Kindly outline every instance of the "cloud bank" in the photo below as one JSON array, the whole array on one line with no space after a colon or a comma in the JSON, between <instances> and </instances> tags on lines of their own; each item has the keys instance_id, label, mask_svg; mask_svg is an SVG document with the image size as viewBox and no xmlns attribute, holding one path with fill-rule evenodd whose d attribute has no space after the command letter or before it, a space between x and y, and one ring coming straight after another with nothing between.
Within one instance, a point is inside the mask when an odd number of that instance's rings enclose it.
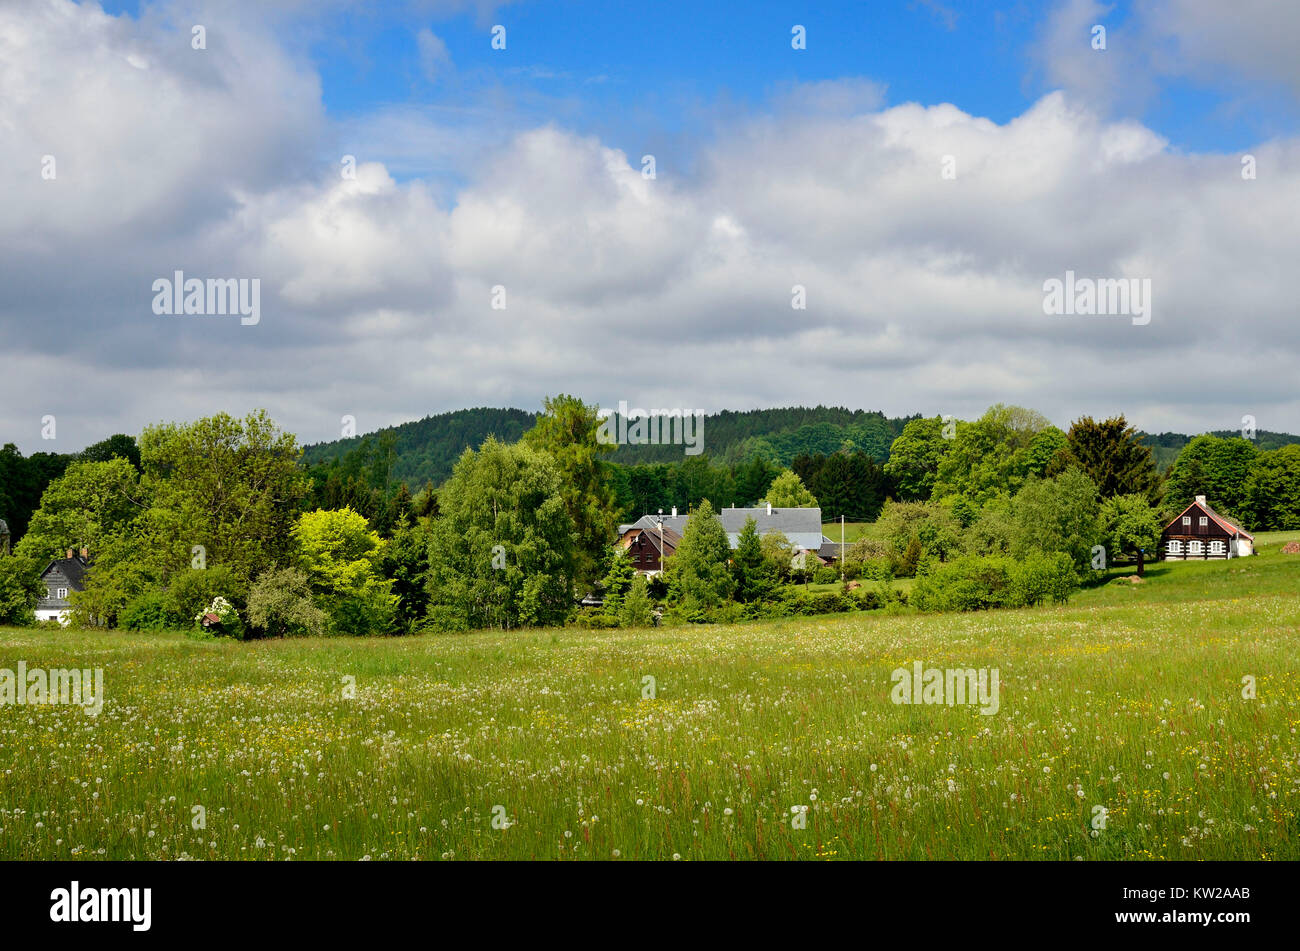
<instances>
[{"instance_id":1,"label":"cloud bank","mask_svg":"<svg viewBox=\"0 0 1300 951\"><path fill-rule=\"evenodd\" d=\"M404 179L326 113L313 68L253 20L206 15L207 50L191 49L188 21L149 15L138 21L60 0L2 6L0 14L0 441L59 452L155 421L264 407L306 441L335 438L345 413L363 430L466 405L537 406L544 395L566 390L598 403L730 408L819 403L971 417L998 400L1033 406L1063 426L1076 416L1123 412L1147 430L1233 428L1249 412L1263 429L1300 430L1300 399L1294 386L1300 331L1287 274L1300 249L1300 149L1294 137L1275 137L1251 149L1257 177L1243 179L1241 154L1186 154L1108 107L1112 82L1058 53L1055 90L1003 125L944 104L884 106L884 87L861 77L781 88L761 111L721 121L687 179L673 175L673 155L656 155L657 178L644 176L642 159L555 124L453 136L436 113L401 117L411 139L442 144L461 184ZM1296 83L1296 69L1270 29L1255 37L1188 0L1164 0L1182 31L1164 30L1159 44L1177 44L1183 70L1218 65L1271 82ZM261 279L262 321L154 315L151 283L178 270L197 277ZM1151 323L1043 314L1043 282L1066 274L1152 280ZM1047 33L1047 49L1093 15L1096 4L1067 3ZM419 42L431 77L451 68L451 56L433 33ZM55 415L59 439L41 441L41 418ZM794 286L805 288L807 309L791 308Z\"/></svg>"}]
</instances>

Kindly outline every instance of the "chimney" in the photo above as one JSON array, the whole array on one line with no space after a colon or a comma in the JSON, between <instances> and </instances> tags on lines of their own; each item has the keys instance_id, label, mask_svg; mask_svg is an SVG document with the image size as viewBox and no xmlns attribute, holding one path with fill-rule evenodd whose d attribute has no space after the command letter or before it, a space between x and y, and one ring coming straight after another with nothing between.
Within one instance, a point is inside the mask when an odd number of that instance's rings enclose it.
<instances>
[{"instance_id":1,"label":"chimney","mask_svg":"<svg viewBox=\"0 0 1300 951\"><path fill-rule=\"evenodd\" d=\"M1202 506L1206 505L1206 495L1198 495L1194 497L1196 503Z\"/></svg>"},{"instance_id":2,"label":"chimney","mask_svg":"<svg viewBox=\"0 0 1300 951\"><path fill-rule=\"evenodd\" d=\"M772 513L772 506L769 500L766 505L766 513L769 517Z\"/></svg>"},{"instance_id":3,"label":"chimney","mask_svg":"<svg viewBox=\"0 0 1300 951\"><path fill-rule=\"evenodd\" d=\"M678 517L677 516L677 508L672 506L671 515L674 518Z\"/></svg>"}]
</instances>

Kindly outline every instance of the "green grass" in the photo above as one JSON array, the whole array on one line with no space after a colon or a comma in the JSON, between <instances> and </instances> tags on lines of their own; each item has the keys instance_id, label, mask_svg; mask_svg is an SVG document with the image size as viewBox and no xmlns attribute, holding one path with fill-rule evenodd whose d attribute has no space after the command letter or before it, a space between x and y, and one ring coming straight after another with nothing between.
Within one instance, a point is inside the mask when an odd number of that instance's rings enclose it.
<instances>
[{"instance_id":1,"label":"green grass","mask_svg":"<svg viewBox=\"0 0 1300 951\"><path fill-rule=\"evenodd\" d=\"M876 523L872 522L846 522L844 526L844 540L846 545L850 545L862 538L873 534ZM822 525L822 532L824 536L837 544L841 541L841 526L839 522L827 522Z\"/></svg>"},{"instance_id":2,"label":"green grass","mask_svg":"<svg viewBox=\"0 0 1300 951\"><path fill-rule=\"evenodd\" d=\"M180 635L0 629L0 667L103 667L108 700L98 718L70 706L0 706L0 858L272 859L620 858L1300 859L1300 596L1300 556L1283 556L1270 538L1254 560L1151 565L1144 584L1099 583L1065 607L944 616L861 614L722 626L603 632L556 630L377 640L199 642ZM915 660L937 667L999 668L1000 710L986 717L973 706L895 705L889 672ZM806 829L791 828L791 806L808 806ZM1090 834L1096 805L1109 809L1105 830ZM1245 675L1257 678L1258 699L1242 699ZM191 827L195 805L206 808L206 829ZM657 698L641 698L646 676L656 678ZM342 697L343 677L355 677L356 698ZM512 824L493 828L496 805Z\"/></svg>"}]
</instances>

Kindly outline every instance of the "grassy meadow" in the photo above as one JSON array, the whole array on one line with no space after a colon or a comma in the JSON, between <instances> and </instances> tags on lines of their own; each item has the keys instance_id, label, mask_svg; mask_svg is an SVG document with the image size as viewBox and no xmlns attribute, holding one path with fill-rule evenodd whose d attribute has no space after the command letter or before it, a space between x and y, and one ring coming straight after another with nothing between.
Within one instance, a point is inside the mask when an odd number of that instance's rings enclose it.
<instances>
[{"instance_id":1,"label":"grassy meadow","mask_svg":"<svg viewBox=\"0 0 1300 951\"><path fill-rule=\"evenodd\" d=\"M98 717L72 706L0 706L0 857L8 859L977 859L1300 859L1300 556L1282 556L1277 535L1251 560L1151 565L1142 585L1115 578L1079 593L1069 606L961 615L857 614L737 625L626 631L553 630L376 640L198 641L184 635L0 629L0 668L103 667L107 699ZM992 716L968 706L893 704L890 672L916 660L927 666L1000 669L1000 709ZM1246 675L1256 678L1257 699L1241 696ZM1104 829L1091 828L1096 805L1107 809ZM645 677L654 677L655 698L642 697Z\"/></svg>"}]
</instances>

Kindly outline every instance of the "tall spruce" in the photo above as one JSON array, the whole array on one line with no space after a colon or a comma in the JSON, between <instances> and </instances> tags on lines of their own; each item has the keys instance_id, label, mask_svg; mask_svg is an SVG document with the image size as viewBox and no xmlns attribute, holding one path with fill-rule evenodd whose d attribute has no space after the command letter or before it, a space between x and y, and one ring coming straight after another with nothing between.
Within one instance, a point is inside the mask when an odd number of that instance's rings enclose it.
<instances>
[{"instance_id":1,"label":"tall spruce","mask_svg":"<svg viewBox=\"0 0 1300 951\"><path fill-rule=\"evenodd\" d=\"M675 552L668 560L669 591L672 599L689 608L714 608L731 596L733 581L728 563L731 553L727 534L708 500L704 500L692 515Z\"/></svg>"},{"instance_id":2,"label":"tall spruce","mask_svg":"<svg viewBox=\"0 0 1300 951\"><path fill-rule=\"evenodd\" d=\"M763 551L755 520L748 517L739 536L737 547L732 556L732 571L736 601L747 602L760 600L770 593L775 581L773 569Z\"/></svg>"}]
</instances>

